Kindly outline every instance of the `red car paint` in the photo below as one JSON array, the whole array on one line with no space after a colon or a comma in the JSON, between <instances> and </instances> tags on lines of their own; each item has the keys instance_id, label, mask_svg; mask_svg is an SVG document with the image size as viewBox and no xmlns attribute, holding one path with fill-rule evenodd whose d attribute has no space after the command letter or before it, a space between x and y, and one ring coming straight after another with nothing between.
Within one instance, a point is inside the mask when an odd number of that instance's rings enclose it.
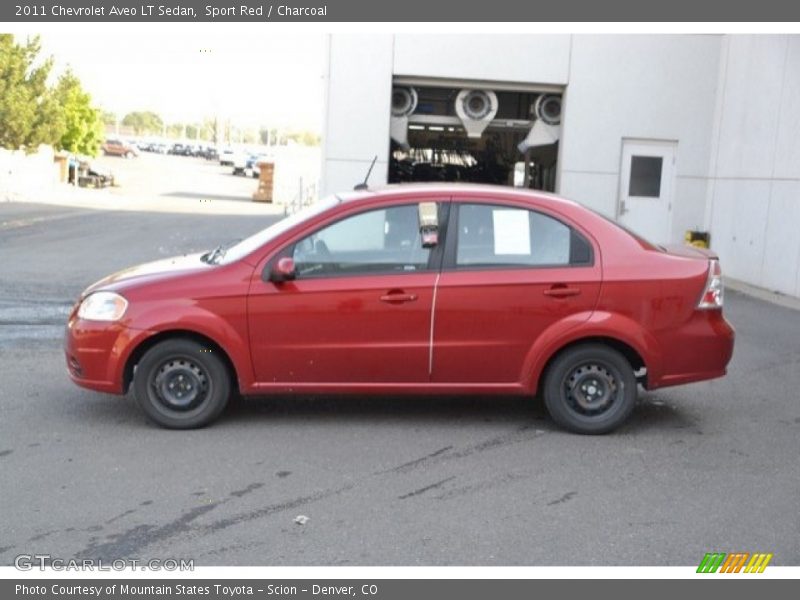
<instances>
[{"instance_id":1,"label":"red car paint","mask_svg":"<svg viewBox=\"0 0 800 600\"><path fill-rule=\"evenodd\" d=\"M77 303L68 320L65 343L68 371L74 383L90 389L117 394L126 392L137 360L155 341L189 332L223 354L233 368L240 392L248 396L274 392L535 394L548 361L563 348L580 341L599 339L623 349L647 370L640 383L651 389L723 376L733 351L734 332L719 310L699 310L697 304L708 278L710 253L686 247L666 251L649 245L574 202L546 194L487 186L417 185L348 194L329 209L291 227L238 260L218 265L206 264L196 255L161 261L121 271L89 287L81 297L102 289L117 292L129 301L122 320L110 323L79 319ZM274 283L261 277L283 249L322 226L369 209L431 201L444 204L483 203L530 209L554 217L581 234L591 245L594 263L582 266L476 269L452 268L406 273L329 277Z\"/></svg>"}]
</instances>

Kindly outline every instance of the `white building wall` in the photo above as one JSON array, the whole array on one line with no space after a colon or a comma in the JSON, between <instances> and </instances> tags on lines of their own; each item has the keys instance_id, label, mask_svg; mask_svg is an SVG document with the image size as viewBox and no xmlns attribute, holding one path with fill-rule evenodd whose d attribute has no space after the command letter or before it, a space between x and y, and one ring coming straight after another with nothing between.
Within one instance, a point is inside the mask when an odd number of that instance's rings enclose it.
<instances>
[{"instance_id":1,"label":"white building wall","mask_svg":"<svg viewBox=\"0 0 800 600\"><path fill-rule=\"evenodd\" d=\"M673 196L671 236L674 242L681 240L686 229L702 226L705 212L706 190L721 40L720 36L574 36L569 81L566 93L560 166L561 175L559 192L613 218L617 215L622 143L623 137L677 141L676 169L677 178Z\"/></svg>"},{"instance_id":2,"label":"white building wall","mask_svg":"<svg viewBox=\"0 0 800 600\"><path fill-rule=\"evenodd\" d=\"M374 185L385 183L387 179L393 54L393 38L389 35L339 35L327 37L327 67L325 75L325 117L324 121L321 189L323 195L339 191L351 190L356 183L363 181L374 156L378 158L369 182Z\"/></svg>"},{"instance_id":3,"label":"white building wall","mask_svg":"<svg viewBox=\"0 0 800 600\"><path fill-rule=\"evenodd\" d=\"M787 294L800 296L800 38L796 36L727 36L724 41L725 56L720 94L719 128L714 139L714 158L710 170L712 190L710 194L709 226L712 236L712 245L720 254L725 272L732 277Z\"/></svg>"},{"instance_id":4,"label":"white building wall","mask_svg":"<svg viewBox=\"0 0 800 600\"><path fill-rule=\"evenodd\" d=\"M455 35L399 34L394 36L394 75L443 78L457 78L470 80L565 85L569 77L571 35Z\"/></svg>"},{"instance_id":5,"label":"white building wall","mask_svg":"<svg viewBox=\"0 0 800 600\"><path fill-rule=\"evenodd\" d=\"M558 192L613 217L617 214L622 139L633 138L668 140L677 142L676 178L671 216L671 239L678 243L687 229L711 229L713 247L721 254L725 274L800 297L800 213L800 36L726 36L440 35L400 34L367 36L337 35L329 37L322 193L345 190L362 180L374 155L379 157L369 183L380 186L387 178L391 85L393 76L565 86L563 133L560 147Z\"/></svg>"}]
</instances>

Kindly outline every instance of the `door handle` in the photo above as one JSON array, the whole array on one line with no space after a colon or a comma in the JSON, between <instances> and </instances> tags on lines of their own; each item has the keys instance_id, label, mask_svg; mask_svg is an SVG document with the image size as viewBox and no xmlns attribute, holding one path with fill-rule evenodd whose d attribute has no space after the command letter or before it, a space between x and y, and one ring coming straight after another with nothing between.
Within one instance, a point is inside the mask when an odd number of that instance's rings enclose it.
<instances>
[{"instance_id":1,"label":"door handle","mask_svg":"<svg viewBox=\"0 0 800 600\"><path fill-rule=\"evenodd\" d=\"M416 294L410 294L402 292L390 292L380 297L380 301L387 303L394 304L398 304L408 302L416 301L418 297Z\"/></svg>"},{"instance_id":2,"label":"door handle","mask_svg":"<svg viewBox=\"0 0 800 600\"><path fill-rule=\"evenodd\" d=\"M580 288L573 287L569 287L565 285L555 285L550 288L544 291L543 294L550 297L557 298L563 298L575 296L579 295L581 292Z\"/></svg>"}]
</instances>

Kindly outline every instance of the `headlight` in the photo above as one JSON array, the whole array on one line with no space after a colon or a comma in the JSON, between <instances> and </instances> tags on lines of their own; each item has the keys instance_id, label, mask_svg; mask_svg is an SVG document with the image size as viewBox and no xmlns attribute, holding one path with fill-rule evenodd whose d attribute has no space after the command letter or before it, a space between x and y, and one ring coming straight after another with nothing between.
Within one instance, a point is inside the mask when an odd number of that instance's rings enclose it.
<instances>
[{"instance_id":1,"label":"headlight","mask_svg":"<svg viewBox=\"0 0 800 600\"><path fill-rule=\"evenodd\" d=\"M112 292L101 292L93 293L86 297L82 302L78 310L78 317L82 319L100 321L116 321L122 318L127 308L128 304L127 300L119 294Z\"/></svg>"}]
</instances>

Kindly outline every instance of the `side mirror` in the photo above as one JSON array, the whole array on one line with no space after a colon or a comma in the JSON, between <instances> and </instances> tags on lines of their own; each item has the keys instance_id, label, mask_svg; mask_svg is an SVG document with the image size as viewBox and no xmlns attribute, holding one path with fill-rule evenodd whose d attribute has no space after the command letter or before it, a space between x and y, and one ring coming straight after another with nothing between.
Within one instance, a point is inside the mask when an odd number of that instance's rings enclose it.
<instances>
[{"instance_id":1,"label":"side mirror","mask_svg":"<svg viewBox=\"0 0 800 600\"><path fill-rule=\"evenodd\" d=\"M277 283L294 280L296 276L296 270L294 260L289 257L284 257L279 259L272 268L270 275L270 281Z\"/></svg>"}]
</instances>

